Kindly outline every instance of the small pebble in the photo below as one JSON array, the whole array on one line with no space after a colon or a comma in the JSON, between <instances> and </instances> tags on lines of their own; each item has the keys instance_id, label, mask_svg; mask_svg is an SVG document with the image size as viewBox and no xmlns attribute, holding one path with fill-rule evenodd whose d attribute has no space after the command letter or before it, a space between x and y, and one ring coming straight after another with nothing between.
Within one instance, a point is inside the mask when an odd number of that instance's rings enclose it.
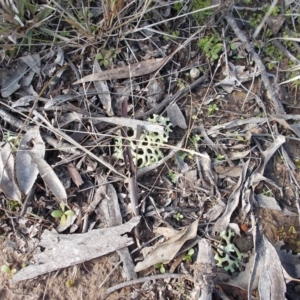
<instances>
[{"instance_id":1,"label":"small pebble","mask_svg":"<svg viewBox=\"0 0 300 300\"><path fill-rule=\"evenodd\" d=\"M199 77L200 73L199 69L195 68L192 68L190 71L190 77L193 79L195 79Z\"/></svg>"}]
</instances>

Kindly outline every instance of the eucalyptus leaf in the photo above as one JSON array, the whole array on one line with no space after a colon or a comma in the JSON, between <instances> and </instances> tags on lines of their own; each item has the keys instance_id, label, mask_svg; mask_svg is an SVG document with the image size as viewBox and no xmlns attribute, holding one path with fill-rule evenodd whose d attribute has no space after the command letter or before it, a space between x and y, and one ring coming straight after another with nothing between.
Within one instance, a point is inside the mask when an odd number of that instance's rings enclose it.
<instances>
[{"instance_id":1,"label":"eucalyptus leaf","mask_svg":"<svg viewBox=\"0 0 300 300\"><path fill-rule=\"evenodd\" d=\"M18 184L21 191L27 195L31 189L38 175L39 171L37 166L32 159L27 150L29 146L28 144L34 144L30 151L40 158L43 158L45 154L45 145L40 135L39 127L35 127L29 130L28 130L21 141L16 157L16 175Z\"/></svg>"},{"instance_id":2,"label":"eucalyptus leaf","mask_svg":"<svg viewBox=\"0 0 300 300\"><path fill-rule=\"evenodd\" d=\"M45 183L60 202L63 202L67 200L67 195L64 187L62 183L54 171L51 167L43 158L39 157L36 153L29 151L28 152L34 162L37 166L39 172Z\"/></svg>"}]
</instances>

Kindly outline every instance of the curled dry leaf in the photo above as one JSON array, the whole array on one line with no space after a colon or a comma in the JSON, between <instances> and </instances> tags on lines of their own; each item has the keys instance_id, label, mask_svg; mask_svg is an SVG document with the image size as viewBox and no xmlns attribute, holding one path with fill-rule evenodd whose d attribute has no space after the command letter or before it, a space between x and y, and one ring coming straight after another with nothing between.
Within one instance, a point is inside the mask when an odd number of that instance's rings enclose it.
<instances>
[{"instance_id":1,"label":"curled dry leaf","mask_svg":"<svg viewBox=\"0 0 300 300\"><path fill-rule=\"evenodd\" d=\"M20 88L20 86L19 82L22 78L26 72L27 68L28 70L27 64L26 64L20 60L16 69L12 72L9 72L6 68L3 72L1 69L1 94L3 98L9 97L11 95ZM4 73L3 75L2 72Z\"/></svg>"},{"instance_id":2,"label":"curled dry leaf","mask_svg":"<svg viewBox=\"0 0 300 300\"><path fill-rule=\"evenodd\" d=\"M27 150L31 145L31 152L42 158L44 157L45 153L45 145L40 135L39 127L35 127L27 131L22 140L19 147L16 157L16 175L18 184L21 191L27 195L34 183L38 174L38 169L36 164L32 160L31 156L28 154Z\"/></svg>"},{"instance_id":3,"label":"curled dry leaf","mask_svg":"<svg viewBox=\"0 0 300 300\"><path fill-rule=\"evenodd\" d=\"M180 231L180 232L170 239L160 244L151 251L153 252L148 253L143 261L138 263L135 268L135 272L139 272L157 264L171 261L175 256L186 241L193 239L197 233L198 223L198 219L189 226ZM148 250L149 252L149 248L143 248L145 254Z\"/></svg>"},{"instance_id":4,"label":"curled dry leaf","mask_svg":"<svg viewBox=\"0 0 300 300\"><path fill-rule=\"evenodd\" d=\"M169 58L169 56L161 59L151 59L134 64L123 67L107 70L100 73L96 73L86 76L72 84L78 84L93 81L99 81L117 79L123 79L141 76L152 73L161 67L166 63Z\"/></svg>"},{"instance_id":5,"label":"curled dry leaf","mask_svg":"<svg viewBox=\"0 0 300 300\"><path fill-rule=\"evenodd\" d=\"M36 165L38 169L38 171L43 179L45 183L50 189L57 199L61 202L65 202L67 199L67 195L64 187L62 183L56 174L48 163L36 153L31 151L27 151L31 157L33 161Z\"/></svg>"},{"instance_id":6,"label":"curled dry leaf","mask_svg":"<svg viewBox=\"0 0 300 300\"><path fill-rule=\"evenodd\" d=\"M228 225L229 225L231 216L234 211L237 207L239 203L243 186L244 181L245 181L247 170L248 170L249 160L244 164L242 172L233 192L230 196L227 202L227 206L225 211L223 215L217 220L213 228L213 232L219 232L219 233L227 229Z\"/></svg>"},{"instance_id":7,"label":"curled dry leaf","mask_svg":"<svg viewBox=\"0 0 300 300\"><path fill-rule=\"evenodd\" d=\"M0 147L1 152L0 159L0 187L3 192L4 192L5 196L9 199L20 201L21 201L21 194L17 185L14 178L14 160L9 143L6 143L1 149Z\"/></svg>"}]
</instances>

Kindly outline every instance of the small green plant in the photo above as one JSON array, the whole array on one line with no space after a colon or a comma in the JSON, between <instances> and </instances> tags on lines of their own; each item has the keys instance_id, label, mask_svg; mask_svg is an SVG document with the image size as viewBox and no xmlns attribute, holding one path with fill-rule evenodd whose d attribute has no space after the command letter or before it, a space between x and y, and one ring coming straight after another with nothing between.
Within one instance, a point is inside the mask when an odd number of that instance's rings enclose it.
<instances>
[{"instance_id":1,"label":"small green plant","mask_svg":"<svg viewBox=\"0 0 300 300\"><path fill-rule=\"evenodd\" d=\"M179 32L180 31L177 30L173 31L169 34L168 35L164 35L164 39L165 41L174 40L178 38L179 36Z\"/></svg>"},{"instance_id":2,"label":"small green plant","mask_svg":"<svg viewBox=\"0 0 300 300\"><path fill-rule=\"evenodd\" d=\"M117 50L112 48L108 50L103 49L98 53L96 54L96 58L99 62L101 64L106 67L110 65L113 58L115 58L118 56L116 55L120 53L120 50Z\"/></svg>"},{"instance_id":3,"label":"small green plant","mask_svg":"<svg viewBox=\"0 0 300 300\"><path fill-rule=\"evenodd\" d=\"M195 21L200 24L203 24L204 21L207 17L212 15L213 14L213 10L212 9L208 9L206 10L200 11L195 13L192 15ZM193 2L192 0L191 12L195 11L209 7L211 4L211 0L194 0Z\"/></svg>"},{"instance_id":4,"label":"small green plant","mask_svg":"<svg viewBox=\"0 0 300 300\"><path fill-rule=\"evenodd\" d=\"M20 136L14 135L10 135L12 134L8 133L4 135L4 139L9 143L11 148L14 153L18 150L20 143L22 139L22 137Z\"/></svg>"},{"instance_id":5,"label":"small green plant","mask_svg":"<svg viewBox=\"0 0 300 300\"><path fill-rule=\"evenodd\" d=\"M16 269L11 267L7 264L6 265L2 265L1 270L4 274L5 272L9 277L10 278L14 277L13 276L17 271Z\"/></svg>"},{"instance_id":6,"label":"small green plant","mask_svg":"<svg viewBox=\"0 0 300 300\"><path fill-rule=\"evenodd\" d=\"M211 61L217 60L219 57L219 55L222 50L223 45L219 35L217 33L213 33L215 34L204 36L198 43L199 48L204 51L206 57Z\"/></svg>"},{"instance_id":7,"label":"small green plant","mask_svg":"<svg viewBox=\"0 0 300 300\"><path fill-rule=\"evenodd\" d=\"M268 197L274 197L273 192L269 189L263 189L262 194Z\"/></svg>"},{"instance_id":8,"label":"small green plant","mask_svg":"<svg viewBox=\"0 0 300 300\"><path fill-rule=\"evenodd\" d=\"M178 221L181 221L179 220L183 219L184 216L179 212L176 214L172 216Z\"/></svg>"},{"instance_id":9,"label":"small green plant","mask_svg":"<svg viewBox=\"0 0 300 300\"><path fill-rule=\"evenodd\" d=\"M7 204L8 210L13 211L18 211L18 210L20 207L20 202L18 201L8 199L7 202Z\"/></svg>"},{"instance_id":10,"label":"small green plant","mask_svg":"<svg viewBox=\"0 0 300 300\"><path fill-rule=\"evenodd\" d=\"M74 279L68 279L66 282L66 286L69 288L71 288L75 286L76 282Z\"/></svg>"},{"instance_id":11,"label":"small green plant","mask_svg":"<svg viewBox=\"0 0 300 300\"><path fill-rule=\"evenodd\" d=\"M173 184L175 184L177 182L178 178L178 174L172 171L171 170L168 174L168 177Z\"/></svg>"},{"instance_id":12,"label":"small green plant","mask_svg":"<svg viewBox=\"0 0 300 300\"><path fill-rule=\"evenodd\" d=\"M210 115L216 111L220 110L219 109L217 105L218 104L210 104L208 107L208 115Z\"/></svg>"},{"instance_id":13,"label":"small green plant","mask_svg":"<svg viewBox=\"0 0 300 300\"><path fill-rule=\"evenodd\" d=\"M216 159L219 161L223 161L225 159L225 155L222 155L218 153L216 155Z\"/></svg>"},{"instance_id":14,"label":"small green plant","mask_svg":"<svg viewBox=\"0 0 300 300\"><path fill-rule=\"evenodd\" d=\"M55 218L60 218L60 223L62 226L66 224L67 218L69 216L73 216L74 214L75 213L71 210L66 210L65 211L66 207L64 203L60 203L60 210L56 210L52 211L51 216Z\"/></svg>"},{"instance_id":15,"label":"small green plant","mask_svg":"<svg viewBox=\"0 0 300 300\"><path fill-rule=\"evenodd\" d=\"M159 269L160 273L164 274L166 271L165 266L164 268L164 263L158 263L153 266L157 269Z\"/></svg>"},{"instance_id":16,"label":"small green plant","mask_svg":"<svg viewBox=\"0 0 300 300\"><path fill-rule=\"evenodd\" d=\"M192 256L195 252L193 248L191 248L191 250L190 248L184 257L183 260L184 260L189 263L192 261Z\"/></svg>"},{"instance_id":17,"label":"small green plant","mask_svg":"<svg viewBox=\"0 0 300 300\"><path fill-rule=\"evenodd\" d=\"M201 139L200 135L196 134L194 135L192 135L194 136L190 138L190 140L193 145L197 144L197 142L201 140Z\"/></svg>"}]
</instances>

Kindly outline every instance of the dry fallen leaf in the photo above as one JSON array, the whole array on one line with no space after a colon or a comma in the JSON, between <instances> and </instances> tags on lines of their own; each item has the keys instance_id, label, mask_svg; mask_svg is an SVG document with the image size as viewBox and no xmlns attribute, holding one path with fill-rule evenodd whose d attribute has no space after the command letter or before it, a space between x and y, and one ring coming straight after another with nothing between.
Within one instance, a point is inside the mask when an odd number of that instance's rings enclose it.
<instances>
[{"instance_id":1,"label":"dry fallen leaf","mask_svg":"<svg viewBox=\"0 0 300 300\"><path fill-rule=\"evenodd\" d=\"M186 241L194 238L197 234L198 223L198 219L193 222L190 226L185 228L173 237L170 239L158 245L158 246L145 256L145 259L137 264L134 270L135 272L139 272L153 266L158 263L162 263L171 261L175 256ZM150 249L148 248L144 248L144 254Z\"/></svg>"},{"instance_id":2,"label":"dry fallen leaf","mask_svg":"<svg viewBox=\"0 0 300 300\"><path fill-rule=\"evenodd\" d=\"M40 157L35 153L28 151L29 154L34 162L37 166L39 172L45 183L60 202L66 202L67 198L67 195L64 187L62 183L59 179L56 174L51 167L44 159Z\"/></svg>"},{"instance_id":3,"label":"dry fallen leaf","mask_svg":"<svg viewBox=\"0 0 300 300\"><path fill-rule=\"evenodd\" d=\"M3 71L3 69L1 73L4 73L3 75L1 74L1 94L3 98L9 97L11 95L21 87L21 83L20 85L19 82L25 74L28 67L23 61L19 60L17 68L12 72L11 72L7 69Z\"/></svg>"},{"instance_id":4,"label":"dry fallen leaf","mask_svg":"<svg viewBox=\"0 0 300 300\"><path fill-rule=\"evenodd\" d=\"M124 79L129 78L136 77L152 73L161 67L166 63L170 56L159 59L151 59L134 64L123 67L107 70L100 73L96 73L86 76L79 80L78 80L72 84L78 84L93 81L99 81L117 79Z\"/></svg>"},{"instance_id":5,"label":"dry fallen leaf","mask_svg":"<svg viewBox=\"0 0 300 300\"><path fill-rule=\"evenodd\" d=\"M111 99L110 92L107 84L105 80L100 80L93 83L97 91L99 99L108 115L110 116L114 115L113 110L112 112ZM94 74L99 74L102 72L101 68L97 59L95 58L93 69Z\"/></svg>"},{"instance_id":6,"label":"dry fallen leaf","mask_svg":"<svg viewBox=\"0 0 300 300\"><path fill-rule=\"evenodd\" d=\"M18 184L21 191L27 195L34 183L38 174L38 169L36 165L32 160L31 156L28 154L27 150L30 145L27 144L34 144L30 151L43 159L45 152L45 145L40 135L39 127L35 127L27 131L22 140L19 147L16 157L16 175Z\"/></svg>"},{"instance_id":7,"label":"dry fallen leaf","mask_svg":"<svg viewBox=\"0 0 300 300\"><path fill-rule=\"evenodd\" d=\"M14 178L14 157L13 157L9 143L7 143L2 147L0 149L1 153L0 154L0 188L4 193L7 198L12 200L21 201L21 194L17 185Z\"/></svg>"},{"instance_id":8,"label":"dry fallen leaf","mask_svg":"<svg viewBox=\"0 0 300 300\"><path fill-rule=\"evenodd\" d=\"M175 127L177 126L183 129L186 129L187 127L186 121L184 116L180 109L176 103L169 105L167 109L167 114L174 128Z\"/></svg>"},{"instance_id":9,"label":"dry fallen leaf","mask_svg":"<svg viewBox=\"0 0 300 300\"><path fill-rule=\"evenodd\" d=\"M81 177L81 176L78 171L72 163L68 163L67 166L67 170L68 168L69 173L71 176L72 180L77 186L78 187L84 183Z\"/></svg>"}]
</instances>

